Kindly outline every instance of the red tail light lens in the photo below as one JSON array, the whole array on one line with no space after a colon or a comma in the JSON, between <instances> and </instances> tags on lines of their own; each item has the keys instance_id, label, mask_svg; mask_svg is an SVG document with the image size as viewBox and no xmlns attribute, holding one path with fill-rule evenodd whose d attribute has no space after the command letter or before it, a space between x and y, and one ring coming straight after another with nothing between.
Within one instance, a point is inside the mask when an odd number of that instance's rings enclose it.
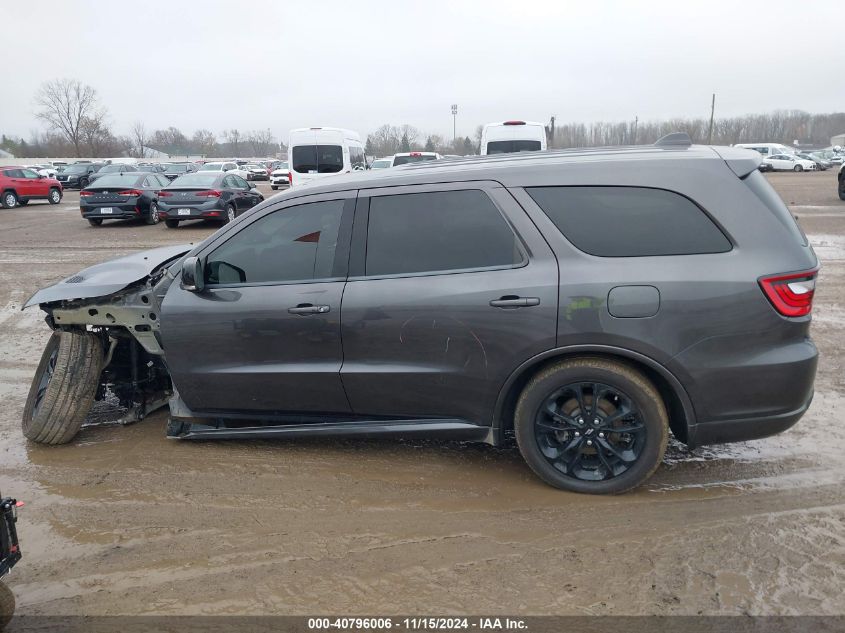
<instances>
[{"instance_id":1,"label":"red tail light lens","mask_svg":"<svg viewBox=\"0 0 845 633\"><path fill-rule=\"evenodd\" d=\"M134 190L127 190L121 191L116 194L122 196L137 197L143 195L143 191L132 189Z\"/></svg>"},{"instance_id":2,"label":"red tail light lens","mask_svg":"<svg viewBox=\"0 0 845 633\"><path fill-rule=\"evenodd\" d=\"M292 185L292 171L289 171L288 173L289 185Z\"/></svg>"},{"instance_id":3,"label":"red tail light lens","mask_svg":"<svg viewBox=\"0 0 845 633\"><path fill-rule=\"evenodd\" d=\"M204 191L200 191L195 193L194 195L200 197L215 197L219 198L222 194L221 191L215 190L208 190Z\"/></svg>"},{"instance_id":4,"label":"red tail light lens","mask_svg":"<svg viewBox=\"0 0 845 633\"><path fill-rule=\"evenodd\" d=\"M503 124L507 126L518 125L525 125L525 122L520 120L508 120L510 121L505 121Z\"/></svg>"},{"instance_id":5,"label":"red tail light lens","mask_svg":"<svg viewBox=\"0 0 845 633\"><path fill-rule=\"evenodd\" d=\"M167 197L171 197L173 194L170 192L164 191L160 191L158 195L160 197L158 198Z\"/></svg>"},{"instance_id":6,"label":"red tail light lens","mask_svg":"<svg viewBox=\"0 0 845 633\"><path fill-rule=\"evenodd\" d=\"M763 291L778 313L787 317L795 317L806 316L811 312L816 280L818 269L796 273L782 274L763 277L758 280Z\"/></svg>"},{"instance_id":7,"label":"red tail light lens","mask_svg":"<svg viewBox=\"0 0 845 633\"><path fill-rule=\"evenodd\" d=\"M95 192L91 191L82 190L81 192L80 190L80 197L86 197L95 195Z\"/></svg>"}]
</instances>

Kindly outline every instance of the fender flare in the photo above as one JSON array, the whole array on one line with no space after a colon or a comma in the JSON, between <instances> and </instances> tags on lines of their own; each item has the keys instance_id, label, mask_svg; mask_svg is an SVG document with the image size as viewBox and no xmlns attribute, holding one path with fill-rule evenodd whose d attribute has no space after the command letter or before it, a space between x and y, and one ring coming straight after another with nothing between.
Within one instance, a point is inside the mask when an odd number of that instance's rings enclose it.
<instances>
[{"instance_id":1,"label":"fender flare","mask_svg":"<svg viewBox=\"0 0 845 633\"><path fill-rule=\"evenodd\" d=\"M614 356L630 359L648 367L661 376L679 399L684 414L689 437L692 437L697 422L694 407L686 389L677 377L662 364L650 357L632 350L610 345L579 344L549 349L522 362L509 376L499 391L493 413L491 436L494 444L501 444L504 438L504 407L513 386L520 377L544 362L562 356L598 354L605 356Z\"/></svg>"}]
</instances>

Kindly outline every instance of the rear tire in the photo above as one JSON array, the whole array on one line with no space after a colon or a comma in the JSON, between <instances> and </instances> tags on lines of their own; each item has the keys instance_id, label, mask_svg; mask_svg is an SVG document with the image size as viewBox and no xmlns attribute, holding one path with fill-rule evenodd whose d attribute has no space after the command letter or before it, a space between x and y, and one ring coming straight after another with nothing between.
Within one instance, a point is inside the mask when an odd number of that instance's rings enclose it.
<instances>
[{"instance_id":1,"label":"rear tire","mask_svg":"<svg viewBox=\"0 0 845 633\"><path fill-rule=\"evenodd\" d=\"M2 199L2 207L7 208L14 208L18 203L18 198L16 194L12 191L8 191L3 194Z\"/></svg>"},{"instance_id":2,"label":"rear tire","mask_svg":"<svg viewBox=\"0 0 845 633\"><path fill-rule=\"evenodd\" d=\"M237 216L236 211L234 206L230 204L226 208L226 212L225 225L235 220Z\"/></svg>"},{"instance_id":3,"label":"rear tire","mask_svg":"<svg viewBox=\"0 0 845 633\"><path fill-rule=\"evenodd\" d=\"M158 215L158 207L156 202L152 201L150 204L149 213L145 220L147 225L155 225L159 223L160 219Z\"/></svg>"},{"instance_id":4,"label":"rear tire","mask_svg":"<svg viewBox=\"0 0 845 633\"><path fill-rule=\"evenodd\" d=\"M276 189L277 191L278 187L274 185L271 185L271 189L275 191Z\"/></svg>"},{"instance_id":5,"label":"rear tire","mask_svg":"<svg viewBox=\"0 0 845 633\"><path fill-rule=\"evenodd\" d=\"M624 363L602 358L584 357L553 363L535 375L524 388L517 403L515 414L516 439L521 453L533 472L551 486L579 493L616 494L628 491L646 481L660 465L668 440L668 416L662 399L655 387L639 372ZM549 414L550 408L556 411L555 417ZM581 388L575 391L570 388L576 385ZM599 402L594 406L595 393Z\"/></svg>"},{"instance_id":6,"label":"rear tire","mask_svg":"<svg viewBox=\"0 0 845 633\"><path fill-rule=\"evenodd\" d=\"M49 192L48 200L51 204L55 205L60 203L62 196L61 192L56 188L51 188Z\"/></svg>"},{"instance_id":7,"label":"rear tire","mask_svg":"<svg viewBox=\"0 0 845 633\"><path fill-rule=\"evenodd\" d=\"M80 191L89 185L89 181L87 178L84 178L79 181L79 189Z\"/></svg>"},{"instance_id":8,"label":"rear tire","mask_svg":"<svg viewBox=\"0 0 845 633\"><path fill-rule=\"evenodd\" d=\"M803 167L800 165L795 165L793 169L794 169L795 172L801 172L803 171Z\"/></svg>"},{"instance_id":9,"label":"rear tire","mask_svg":"<svg viewBox=\"0 0 845 633\"><path fill-rule=\"evenodd\" d=\"M98 218L88 218L88 221L90 225L94 227L98 227L102 225L103 220Z\"/></svg>"},{"instance_id":10,"label":"rear tire","mask_svg":"<svg viewBox=\"0 0 845 633\"><path fill-rule=\"evenodd\" d=\"M838 191L839 196L841 200L845 200L845 179L844 179L839 182Z\"/></svg>"},{"instance_id":11,"label":"rear tire","mask_svg":"<svg viewBox=\"0 0 845 633\"><path fill-rule=\"evenodd\" d=\"M11 620L15 609L15 597L10 588L0 581L0 631L2 631Z\"/></svg>"},{"instance_id":12,"label":"rear tire","mask_svg":"<svg viewBox=\"0 0 845 633\"><path fill-rule=\"evenodd\" d=\"M67 443L77 434L92 405L98 385L103 361L103 350L101 340L92 332L75 331L55 331L47 344L34 376L23 414L22 427L25 436L35 442L54 445Z\"/></svg>"},{"instance_id":13,"label":"rear tire","mask_svg":"<svg viewBox=\"0 0 845 633\"><path fill-rule=\"evenodd\" d=\"M167 228L171 228L173 229L178 228L179 224L179 220L169 219L165 219L165 224Z\"/></svg>"}]
</instances>

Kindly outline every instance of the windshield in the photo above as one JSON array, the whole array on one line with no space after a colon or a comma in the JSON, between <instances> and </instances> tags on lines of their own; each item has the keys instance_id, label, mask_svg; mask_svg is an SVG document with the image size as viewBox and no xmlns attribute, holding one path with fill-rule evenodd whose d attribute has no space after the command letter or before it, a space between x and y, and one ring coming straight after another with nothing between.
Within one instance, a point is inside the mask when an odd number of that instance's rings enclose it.
<instances>
[{"instance_id":1,"label":"windshield","mask_svg":"<svg viewBox=\"0 0 845 633\"><path fill-rule=\"evenodd\" d=\"M497 141L487 142L487 154L508 153L526 151L539 151L541 148L541 142L537 140L509 140L505 141Z\"/></svg>"},{"instance_id":2,"label":"windshield","mask_svg":"<svg viewBox=\"0 0 845 633\"><path fill-rule=\"evenodd\" d=\"M373 162L370 169L378 169L387 168L391 166L391 159L380 159Z\"/></svg>"},{"instance_id":3,"label":"windshield","mask_svg":"<svg viewBox=\"0 0 845 633\"><path fill-rule=\"evenodd\" d=\"M72 173L86 173L91 165L85 164L80 164L78 165L72 165L64 168L64 173L74 174Z\"/></svg>"},{"instance_id":4,"label":"windshield","mask_svg":"<svg viewBox=\"0 0 845 633\"><path fill-rule=\"evenodd\" d=\"M108 174L97 179L96 182L95 187L113 187L134 186L139 177L135 174Z\"/></svg>"},{"instance_id":5,"label":"windshield","mask_svg":"<svg viewBox=\"0 0 845 633\"><path fill-rule=\"evenodd\" d=\"M251 170L255 169L260 170L266 170L266 168L262 166L254 164L250 164L246 165L246 168Z\"/></svg>"},{"instance_id":6,"label":"windshield","mask_svg":"<svg viewBox=\"0 0 845 633\"><path fill-rule=\"evenodd\" d=\"M393 166L396 166L424 161L436 160L436 155L430 154L428 155L415 155L395 156L393 162Z\"/></svg>"},{"instance_id":7,"label":"windshield","mask_svg":"<svg viewBox=\"0 0 845 633\"><path fill-rule=\"evenodd\" d=\"M104 174L109 173L120 172L123 167L122 165L108 165L99 170L99 173Z\"/></svg>"},{"instance_id":8,"label":"windshield","mask_svg":"<svg viewBox=\"0 0 845 633\"><path fill-rule=\"evenodd\" d=\"M208 187L214 185L219 175L215 173L207 173L193 172L178 177L171 183L170 187L192 187L197 186Z\"/></svg>"},{"instance_id":9,"label":"windshield","mask_svg":"<svg viewBox=\"0 0 845 633\"><path fill-rule=\"evenodd\" d=\"M184 164L171 164L166 167L166 172L173 173L182 173L188 171L188 165Z\"/></svg>"},{"instance_id":10,"label":"windshield","mask_svg":"<svg viewBox=\"0 0 845 633\"><path fill-rule=\"evenodd\" d=\"M343 154L342 147L338 145L308 145L293 147L292 152L292 163L294 171L301 173L336 173L341 171L343 167Z\"/></svg>"},{"instance_id":11,"label":"windshield","mask_svg":"<svg viewBox=\"0 0 845 633\"><path fill-rule=\"evenodd\" d=\"M209 163L202 165L199 169L199 171L222 171L222 164L218 163Z\"/></svg>"}]
</instances>

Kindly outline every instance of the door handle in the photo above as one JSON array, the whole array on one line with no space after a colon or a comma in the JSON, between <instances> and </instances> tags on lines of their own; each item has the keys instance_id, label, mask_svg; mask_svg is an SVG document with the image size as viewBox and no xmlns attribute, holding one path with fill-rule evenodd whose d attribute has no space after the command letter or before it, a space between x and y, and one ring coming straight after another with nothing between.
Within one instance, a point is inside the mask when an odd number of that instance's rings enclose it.
<instances>
[{"instance_id":1,"label":"door handle","mask_svg":"<svg viewBox=\"0 0 845 633\"><path fill-rule=\"evenodd\" d=\"M325 305L300 304L295 307L288 308L288 313L299 315L320 314L324 314L330 312L330 305Z\"/></svg>"},{"instance_id":2,"label":"door handle","mask_svg":"<svg viewBox=\"0 0 845 633\"><path fill-rule=\"evenodd\" d=\"M491 300L489 303L490 306L500 308L513 308L535 306L540 305L540 299L537 297L520 297L509 295L496 300Z\"/></svg>"}]
</instances>

